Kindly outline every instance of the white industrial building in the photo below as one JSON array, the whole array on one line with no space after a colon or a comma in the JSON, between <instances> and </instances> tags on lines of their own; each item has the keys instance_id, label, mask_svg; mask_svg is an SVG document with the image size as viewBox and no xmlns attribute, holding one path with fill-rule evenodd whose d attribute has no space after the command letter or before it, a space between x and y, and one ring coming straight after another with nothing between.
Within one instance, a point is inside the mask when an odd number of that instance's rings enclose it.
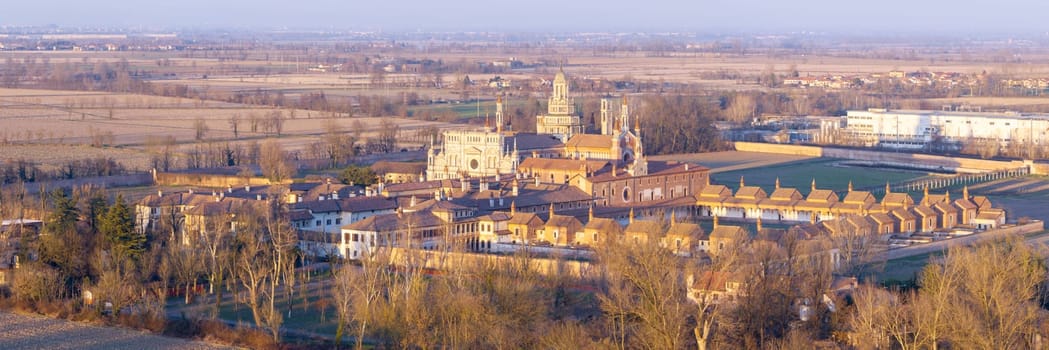
<instances>
[{"instance_id":1,"label":"white industrial building","mask_svg":"<svg viewBox=\"0 0 1049 350\"><path fill-rule=\"evenodd\" d=\"M982 112L919 110L891 110L874 108L863 111L848 111L846 118L846 131L857 141L862 142L865 146L910 149L921 149L936 141L956 147L967 140L998 140L1003 146L1012 142L1028 143L1032 141L1037 145L1045 144L1049 139L1049 114L1031 114L1012 112Z\"/></svg>"}]
</instances>

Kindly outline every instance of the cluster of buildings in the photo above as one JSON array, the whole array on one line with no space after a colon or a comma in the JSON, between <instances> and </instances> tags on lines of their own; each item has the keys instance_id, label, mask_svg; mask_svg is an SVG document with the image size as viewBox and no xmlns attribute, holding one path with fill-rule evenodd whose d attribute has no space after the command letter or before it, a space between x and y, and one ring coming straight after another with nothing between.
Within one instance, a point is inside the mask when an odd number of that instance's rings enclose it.
<instances>
[{"instance_id":1,"label":"cluster of buildings","mask_svg":"<svg viewBox=\"0 0 1049 350\"><path fill-rule=\"evenodd\" d=\"M611 99L602 100L600 123L589 134L575 110L563 72L556 74L548 112L537 118L537 133L513 132L504 122L501 98L497 105L495 124L474 130L445 130L439 143L432 139L425 165L385 162L374 165L381 176L378 184L368 187L321 182L292 184L285 192L277 193L264 186L227 187L224 191L163 193L148 196L138 203L136 220L140 230L169 231L188 240L216 229L236 230L238 216L265 210L275 202L286 203L289 224L299 232L301 249L311 255L359 258L381 245L440 250L454 244L478 252L511 252L523 247L587 254L590 248L615 240L626 242L656 242L682 256L718 255L724 248L746 237L750 231L742 226L722 225L720 221L756 223L755 240L778 245L787 233L835 255L825 238L848 233L879 234L952 231L958 228L985 229L1004 224L1005 214L983 197L969 195L967 189L956 199L949 194L926 194L918 202L905 193L888 192L880 201L869 192L848 190L844 195L812 185L806 196L796 189L777 186L769 193L740 179L738 190L710 183L709 168L672 161L651 161L646 157L638 118L630 114L626 97L619 106ZM709 233L695 223L702 219L715 222Z\"/></svg>"},{"instance_id":2,"label":"cluster of buildings","mask_svg":"<svg viewBox=\"0 0 1049 350\"><path fill-rule=\"evenodd\" d=\"M1004 79L1000 81L1000 84L1006 87L1015 88L1020 88L1036 90L1044 90L1049 89L1049 78L1027 78L1025 79Z\"/></svg>"},{"instance_id":3,"label":"cluster of buildings","mask_svg":"<svg viewBox=\"0 0 1049 350\"><path fill-rule=\"evenodd\" d=\"M811 88L849 89L878 84L882 82L898 83L903 85L924 87L931 86L947 87L962 86L971 86L976 84L983 78L979 75L970 75L954 72L910 72L898 70L885 73L874 73L863 76L847 76L836 74L818 76L790 77L782 79L782 86Z\"/></svg>"},{"instance_id":4,"label":"cluster of buildings","mask_svg":"<svg viewBox=\"0 0 1049 350\"><path fill-rule=\"evenodd\" d=\"M844 131L865 146L904 149L922 149L935 142L956 148L960 147L966 142L977 140L989 140L997 142L1004 146L1011 143L1038 145L1045 145L1049 140L1049 114L944 110L895 110L871 108L867 110L858 110L848 111L845 117Z\"/></svg>"}]
</instances>

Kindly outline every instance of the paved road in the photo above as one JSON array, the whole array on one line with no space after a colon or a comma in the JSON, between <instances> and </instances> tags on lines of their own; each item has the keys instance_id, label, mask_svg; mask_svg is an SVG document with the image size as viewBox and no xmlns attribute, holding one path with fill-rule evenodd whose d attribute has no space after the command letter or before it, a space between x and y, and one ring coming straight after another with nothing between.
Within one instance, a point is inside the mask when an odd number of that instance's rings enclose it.
<instances>
[{"instance_id":1,"label":"paved road","mask_svg":"<svg viewBox=\"0 0 1049 350\"><path fill-rule=\"evenodd\" d=\"M45 316L16 314L0 310L0 349L12 350L31 349L100 349L200 349L204 350L219 349L236 349L236 348L156 335L141 331L115 327L106 327L90 325L71 321L49 318Z\"/></svg>"},{"instance_id":2,"label":"paved road","mask_svg":"<svg viewBox=\"0 0 1049 350\"><path fill-rule=\"evenodd\" d=\"M980 233L939 241L895 249L890 250L881 253L872 258L871 261L881 261L892 260L936 252L946 251L948 248L956 246L966 246L1003 239L1014 234L1003 232L992 232ZM1029 243L1034 243L1049 244L1049 235L1042 234L1037 236L1030 237L1025 240Z\"/></svg>"}]
</instances>

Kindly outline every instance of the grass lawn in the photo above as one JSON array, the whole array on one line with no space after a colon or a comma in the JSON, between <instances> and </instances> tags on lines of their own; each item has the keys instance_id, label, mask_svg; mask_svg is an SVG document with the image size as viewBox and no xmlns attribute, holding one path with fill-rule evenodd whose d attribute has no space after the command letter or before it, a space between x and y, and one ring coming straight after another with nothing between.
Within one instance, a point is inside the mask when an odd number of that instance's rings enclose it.
<instances>
[{"instance_id":1,"label":"grass lawn","mask_svg":"<svg viewBox=\"0 0 1049 350\"><path fill-rule=\"evenodd\" d=\"M777 177L782 187L794 187L805 195L810 191L812 179L815 179L818 188L845 191L850 180L856 189L883 187L886 182L893 183L923 177L923 173L917 172L872 168L844 166L836 165L841 160L821 158L748 169L712 174L713 183L726 185L734 190L738 188L741 175L746 185L763 187L769 194L774 188Z\"/></svg>"},{"instance_id":2,"label":"grass lawn","mask_svg":"<svg viewBox=\"0 0 1049 350\"><path fill-rule=\"evenodd\" d=\"M428 110L435 115L440 115L449 112L456 114L458 119L469 118L475 117L480 113L481 118L487 114L494 119L495 113L495 101L481 101L479 102L473 102L454 104L455 103L443 104L438 104L418 106L411 109L413 114L417 114L424 110ZM511 107L510 105L504 105L508 111Z\"/></svg>"},{"instance_id":3,"label":"grass lawn","mask_svg":"<svg viewBox=\"0 0 1049 350\"><path fill-rule=\"evenodd\" d=\"M916 278L921 270L933 260L942 256L944 252L935 252L924 254L886 261L883 270L875 274L879 283L883 283L895 281L909 281Z\"/></svg>"}]
</instances>

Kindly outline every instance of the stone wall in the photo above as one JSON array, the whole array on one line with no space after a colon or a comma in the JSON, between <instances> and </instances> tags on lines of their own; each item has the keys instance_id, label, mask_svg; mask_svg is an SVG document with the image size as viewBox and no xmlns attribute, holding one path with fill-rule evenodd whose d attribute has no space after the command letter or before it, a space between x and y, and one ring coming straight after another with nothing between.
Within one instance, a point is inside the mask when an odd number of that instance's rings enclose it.
<instances>
[{"instance_id":1,"label":"stone wall","mask_svg":"<svg viewBox=\"0 0 1049 350\"><path fill-rule=\"evenodd\" d=\"M390 248L391 260L394 265L402 266L409 264L426 268L444 271L465 267L469 271L475 266L494 264L506 265L528 262L533 269L545 275L552 276L571 276L583 278L596 278L601 275L599 270L589 262L583 261L533 257L527 259L511 255L501 255L459 252L430 251L426 250L397 248Z\"/></svg>"},{"instance_id":2,"label":"stone wall","mask_svg":"<svg viewBox=\"0 0 1049 350\"><path fill-rule=\"evenodd\" d=\"M209 174L171 173L157 172L154 180L157 185L162 185L173 186L178 185L193 186L217 188L231 186L245 186L243 185L258 186L269 185L274 184L268 178L260 177L253 177L247 178L235 175Z\"/></svg>"}]
</instances>

